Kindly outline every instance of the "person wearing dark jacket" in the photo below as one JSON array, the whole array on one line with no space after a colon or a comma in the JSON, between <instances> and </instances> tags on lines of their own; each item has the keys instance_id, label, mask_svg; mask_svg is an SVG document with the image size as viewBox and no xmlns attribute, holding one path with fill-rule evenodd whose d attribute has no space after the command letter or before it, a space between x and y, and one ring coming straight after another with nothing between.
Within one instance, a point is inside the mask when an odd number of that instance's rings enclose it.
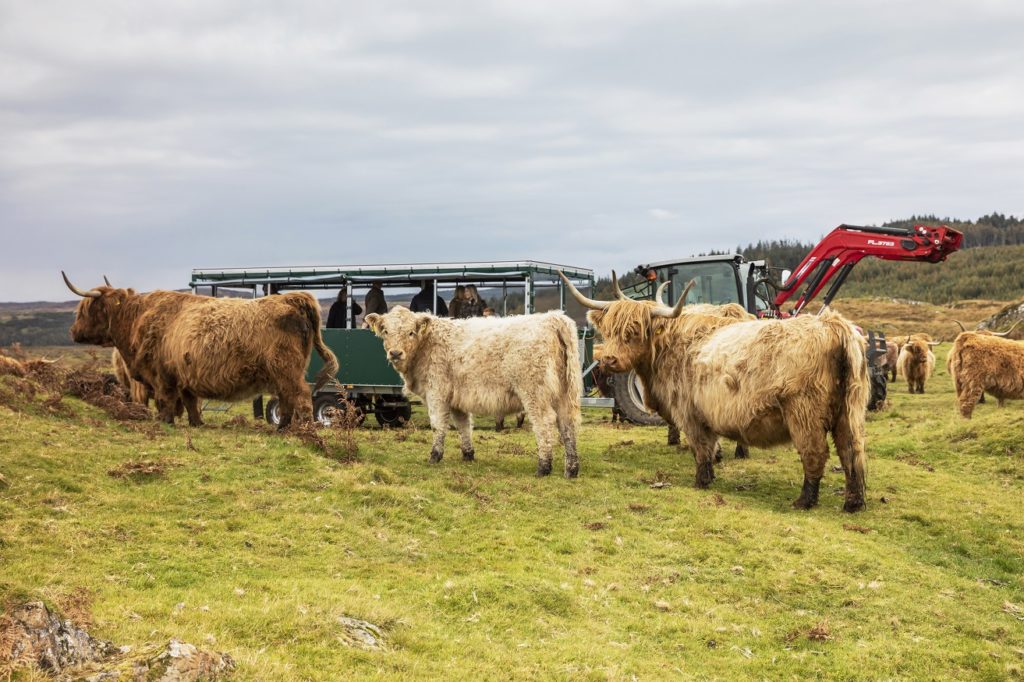
<instances>
[{"instance_id":1,"label":"person wearing dark jacket","mask_svg":"<svg viewBox=\"0 0 1024 682\"><path fill-rule=\"evenodd\" d=\"M339 291L337 300L331 306L326 324L326 328L345 328L348 315L347 292L347 288L343 288ZM363 312L361 306L357 303L353 302L353 311L356 316Z\"/></svg>"},{"instance_id":2,"label":"person wearing dark jacket","mask_svg":"<svg viewBox=\"0 0 1024 682\"><path fill-rule=\"evenodd\" d=\"M435 293L435 288L434 283L428 280L423 280L421 291L414 296L410 304L410 310L413 312L427 312L434 313L434 302L436 298L436 315L440 317L447 317L449 313L448 308L443 299Z\"/></svg>"},{"instance_id":3,"label":"person wearing dark jacket","mask_svg":"<svg viewBox=\"0 0 1024 682\"><path fill-rule=\"evenodd\" d=\"M372 313L381 314L386 314L388 311L387 303L383 292L381 283L375 281L365 296L364 303L365 314L368 315Z\"/></svg>"}]
</instances>

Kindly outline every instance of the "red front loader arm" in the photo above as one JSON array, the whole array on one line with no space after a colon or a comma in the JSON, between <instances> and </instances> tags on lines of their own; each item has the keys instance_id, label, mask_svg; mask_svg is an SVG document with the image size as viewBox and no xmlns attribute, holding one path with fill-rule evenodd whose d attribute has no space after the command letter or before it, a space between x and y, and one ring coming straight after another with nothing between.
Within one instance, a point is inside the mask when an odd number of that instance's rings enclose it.
<instances>
[{"instance_id":1,"label":"red front loader arm","mask_svg":"<svg viewBox=\"0 0 1024 682\"><path fill-rule=\"evenodd\" d=\"M945 226L936 227L917 225L912 229L883 227L866 227L841 225L826 236L802 261L775 297L775 306L780 307L807 282L807 286L796 302L791 314L798 314L821 290L828 282L838 275L824 298L824 305L830 303L854 265L867 255L887 260L941 262L951 253L959 249L963 239L963 233Z\"/></svg>"}]
</instances>

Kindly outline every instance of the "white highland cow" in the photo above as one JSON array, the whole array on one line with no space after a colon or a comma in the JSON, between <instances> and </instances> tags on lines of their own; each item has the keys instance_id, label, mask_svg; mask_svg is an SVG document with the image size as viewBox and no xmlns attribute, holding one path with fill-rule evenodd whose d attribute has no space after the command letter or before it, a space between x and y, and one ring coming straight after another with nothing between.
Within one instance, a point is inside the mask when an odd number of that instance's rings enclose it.
<instances>
[{"instance_id":1,"label":"white highland cow","mask_svg":"<svg viewBox=\"0 0 1024 682\"><path fill-rule=\"evenodd\" d=\"M430 461L436 463L443 458L444 441L450 418L459 430L463 460L473 460L472 414L504 415L525 412L533 428L538 444L538 476L551 473L553 448L560 437L565 449L564 474L568 479L578 476L579 464L575 441L580 423L581 374L576 323L560 312L498 318L446 319L426 313L414 313L399 305L387 313L366 315L365 321L383 343L389 361L402 376L407 390L425 399L434 436Z\"/></svg>"}]
</instances>

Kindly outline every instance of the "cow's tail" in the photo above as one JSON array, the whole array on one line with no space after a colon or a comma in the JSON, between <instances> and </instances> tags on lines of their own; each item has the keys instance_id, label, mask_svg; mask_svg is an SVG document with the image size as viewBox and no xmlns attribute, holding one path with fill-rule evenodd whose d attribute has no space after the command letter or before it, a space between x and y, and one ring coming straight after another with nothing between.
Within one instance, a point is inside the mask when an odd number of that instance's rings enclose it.
<instances>
[{"instance_id":1,"label":"cow's tail","mask_svg":"<svg viewBox=\"0 0 1024 682\"><path fill-rule=\"evenodd\" d=\"M565 357L562 379L566 412L569 414L578 429L581 419L581 400L583 391L582 368L579 351L579 341L576 324L565 315L556 317L558 339Z\"/></svg>"},{"instance_id":2,"label":"cow's tail","mask_svg":"<svg viewBox=\"0 0 1024 682\"><path fill-rule=\"evenodd\" d=\"M864 427L865 411L870 399L870 379L864 340L842 316L830 311L822 316L823 321L833 329L839 339L838 372L839 397L838 406L852 427Z\"/></svg>"},{"instance_id":3,"label":"cow's tail","mask_svg":"<svg viewBox=\"0 0 1024 682\"><path fill-rule=\"evenodd\" d=\"M324 362L322 369L318 372L313 390L315 394L328 383L334 380L339 369L339 364L335 355L324 343L321 331L321 313L319 304L312 295L307 294L301 298L300 308L307 319L312 330L312 337L313 347Z\"/></svg>"}]
</instances>

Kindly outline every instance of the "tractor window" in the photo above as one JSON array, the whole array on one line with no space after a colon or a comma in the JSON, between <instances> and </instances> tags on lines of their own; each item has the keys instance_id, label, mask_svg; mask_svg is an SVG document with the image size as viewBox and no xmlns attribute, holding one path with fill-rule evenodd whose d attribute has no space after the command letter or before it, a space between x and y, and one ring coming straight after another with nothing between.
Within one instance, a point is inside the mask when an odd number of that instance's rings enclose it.
<instances>
[{"instance_id":1,"label":"tractor window","mask_svg":"<svg viewBox=\"0 0 1024 682\"><path fill-rule=\"evenodd\" d=\"M732 262L706 262L687 264L683 263L657 269L658 280L671 279L672 283L667 297L669 305L673 304L691 279L697 279L696 283L687 296L687 304L704 303L719 305L727 303L740 303L738 283Z\"/></svg>"}]
</instances>

